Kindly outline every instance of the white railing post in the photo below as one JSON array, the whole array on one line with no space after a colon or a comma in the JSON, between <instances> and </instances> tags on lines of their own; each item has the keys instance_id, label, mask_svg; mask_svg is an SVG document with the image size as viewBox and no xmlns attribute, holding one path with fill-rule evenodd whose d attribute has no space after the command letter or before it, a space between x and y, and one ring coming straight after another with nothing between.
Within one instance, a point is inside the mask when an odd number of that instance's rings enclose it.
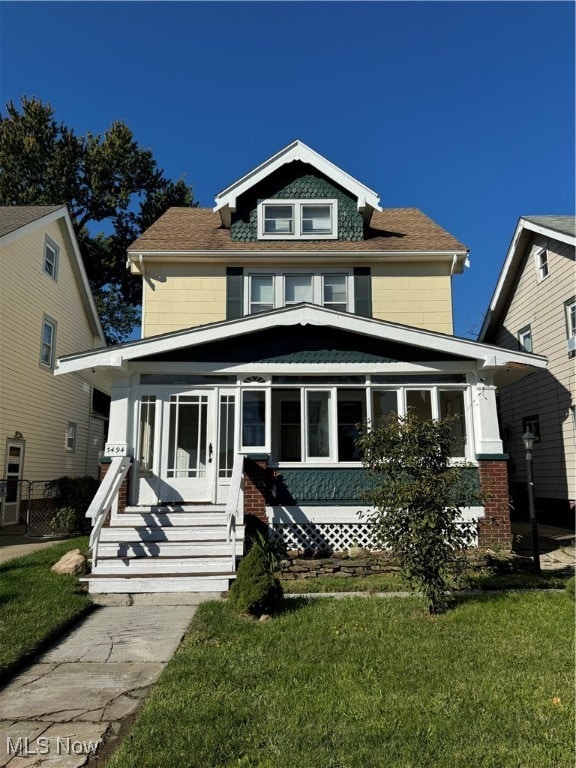
<instances>
[{"instance_id":1,"label":"white railing post","mask_svg":"<svg viewBox=\"0 0 576 768\"><path fill-rule=\"evenodd\" d=\"M242 493L242 480L244 464L244 456L241 454L236 454L234 461L228 498L226 506L227 534L227 542L232 544L231 567L234 573L236 569L236 525L237 519L243 520L243 509L241 509Z\"/></svg>"},{"instance_id":2,"label":"white railing post","mask_svg":"<svg viewBox=\"0 0 576 768\"><path fill-rule=\"evenodd\" d=\"M92 529L89 542L89 546L92 551L92 570L96 565L100 533L108 511L118 494L122 483L131 465L130 457L113 457L109 468L96 493L86 513L86 517L92 519Z\"/></svg>"}]
</instances>

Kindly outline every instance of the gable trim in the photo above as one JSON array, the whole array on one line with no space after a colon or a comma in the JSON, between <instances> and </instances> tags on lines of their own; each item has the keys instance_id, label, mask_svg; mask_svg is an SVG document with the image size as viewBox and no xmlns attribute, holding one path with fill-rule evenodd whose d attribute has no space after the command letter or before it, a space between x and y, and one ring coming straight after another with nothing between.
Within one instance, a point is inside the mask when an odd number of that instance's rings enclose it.
<instances>
[{"instance_id":1,"label":"gable trim","mask_svg":"<svg viewBox=\"0 0 576 768\"><path fill-rule=\"evenodd\" d=\"M373 209L381 211L379 203L380 199L376 192L372 190L313 150L300 140L295 140L235 182L216 195L214 212L219 212L225 226L230 227L230 214L236 210L236 202L238 197L274 172L285 164L298 160L312 166L356 197L358 210Z\"/></svg>"},{"instance_id":2,"label":"gable trim","mask_svg":"<svg viewBox=\"0 0 576 768\"><path fill-rule=\"evenodd\" d=\"M430 331L335 311L309 304L301 304L295 306L252 315L139 340L107 349L66 356L58 360L56 373L60 374L84 370L88 368L103 367L121 368L131 360L225 338L235 337L276 326L313 325L334 328L384 340L392 340L398 343L435 350L452 355L481 361L484 369L508 366L544 368L547 361L545 357L513 351Z\"/></svg>"},{"instance_id":3,"label":"gable trim","mask_svg":"<svg viewBox=\"0 0 576 768\"><path fill-rule=\"evenodd\" d=\"M490 330L493 322L497 319L508 296L508 283L514 279L522 261L520 249L524 247L526 237L525 232L531 232L574 246L576 242L576 238L556 231L550 228L535 224L521 217L518 222L505 259L478 337L478 342L483 342Z\"/></svg>"}]
</instances>

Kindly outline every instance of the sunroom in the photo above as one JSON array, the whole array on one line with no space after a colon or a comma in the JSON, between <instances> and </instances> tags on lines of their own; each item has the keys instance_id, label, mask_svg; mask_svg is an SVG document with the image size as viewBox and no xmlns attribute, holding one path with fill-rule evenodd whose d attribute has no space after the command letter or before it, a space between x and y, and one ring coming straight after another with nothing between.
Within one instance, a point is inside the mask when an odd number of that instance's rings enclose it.
<instances>
[{"instance_id":1,"label":"sunroom","mask_svg":"<svg viewBox=\"0 0 576 768\"><path fill-rule=\"evenodd\" d=\"M361 492L367 481L356 444L358 423L375 421L393 412L404 416L410 409L424 419L454 417L452 432L453 461L479 466L484 462L504 460L496 415L495 380L515 378L545 363L543 359L414 328L364 318L311 305L304 304L142 340L107 350L71 356L59 362L59 373L76 371L87 377L107 377L112 389L111 425L106 454L129 456L132 464L127 510L228 503L235 463L240 456L244 463L244 513L255 515L294 545L306 539L334 546L335 538L357 539L365 528L360 514L367 509ZM468 511L471 520L482 516L482 509Z\"/></svg>"}]
</instances>

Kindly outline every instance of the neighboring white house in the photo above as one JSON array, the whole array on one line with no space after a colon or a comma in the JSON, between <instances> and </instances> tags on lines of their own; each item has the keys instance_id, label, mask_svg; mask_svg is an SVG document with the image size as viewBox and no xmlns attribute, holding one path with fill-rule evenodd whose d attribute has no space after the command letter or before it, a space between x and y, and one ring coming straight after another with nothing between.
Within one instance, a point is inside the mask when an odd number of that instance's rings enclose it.
<instances>
[{"instance_id":1,"label":"neighboring white house","mask_svg":"<svg viewBox=\"0 0 576 768\"><path fill-rule=\"evenodd\" d=\"M19 522L20 481L46 481L62 476L97 475L99 452L103 447L106 424L106 397L100 397L94 387L78 376L55 378L53 374L57 357L82 350L103 347L106 343L88 283L68 211L65 206L1 206L0 214L0 478L8 481L1 497L0 526Z\"/></svg>"},{"instance_id":2,"label":"neighboring white house","mask_svg":"<svg viewBox=\"0 0 576 768\"><path fill-rule=\"evenodd\" d=\"M215 209L175 208L166 212L129 249L129 264L144 283L143 339L111 348L60 357L57 373L106 377L113 393L107 454L112 460L100 497L131 466L131 474L112 516L112 527L103 530L93 572L88 578L92 592L142 592L195 589L227 589L241 551L245 519L268 525L291 547L342 550L356 543L371 546L371 530L360 514L367 507L361 493L368 480L355 444L357 422L413 409L424 418L456 416L453 444L454 460L467 463L487 494L486 506L464 510L464 520L479 523L480 544L511 546L506 470L496 413L496 388L545 365L545 358L452 337L451 279L463 270L469 249L416 209L381 209L377 194L297 140L218 194ZM92 511L99 521L100 496Z\"/></svg>"},{"instance_id":3,"label":"neighboring white house","mask_svg":"<svg viewBox=\"0 0 576 768\"><path fill-rule=\"evenodd\" d=\"M500 410L505 452L510 454L510 478L518 514L526 513L526 462L522 436L528 428L536 437L533 449L534 484L538 516L542 520L573 526L576 491L576 433L575 429L576 385L576 281L575 262L576 220L574 216L524 216L519 220L478 339L514 350L533 352L548 357L548 367L500 390Z\"/></svg>"}]
</instances>

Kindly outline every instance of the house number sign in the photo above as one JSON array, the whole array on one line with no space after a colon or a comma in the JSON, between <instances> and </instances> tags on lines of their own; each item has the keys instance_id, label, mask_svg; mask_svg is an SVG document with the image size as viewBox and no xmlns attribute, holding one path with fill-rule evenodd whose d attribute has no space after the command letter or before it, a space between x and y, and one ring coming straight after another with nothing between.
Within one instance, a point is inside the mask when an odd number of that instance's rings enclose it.
<instances>
[{"instance_id":1,"label":"house number sign","mask_svg":"<svg viewBox=\"0 0 576 768\"><path fill-rule=\"evenodd\" d=\"M127 443L106 443L104 450L104 454L107 456L127 456Z\"/></svg>"}]
</instances>

